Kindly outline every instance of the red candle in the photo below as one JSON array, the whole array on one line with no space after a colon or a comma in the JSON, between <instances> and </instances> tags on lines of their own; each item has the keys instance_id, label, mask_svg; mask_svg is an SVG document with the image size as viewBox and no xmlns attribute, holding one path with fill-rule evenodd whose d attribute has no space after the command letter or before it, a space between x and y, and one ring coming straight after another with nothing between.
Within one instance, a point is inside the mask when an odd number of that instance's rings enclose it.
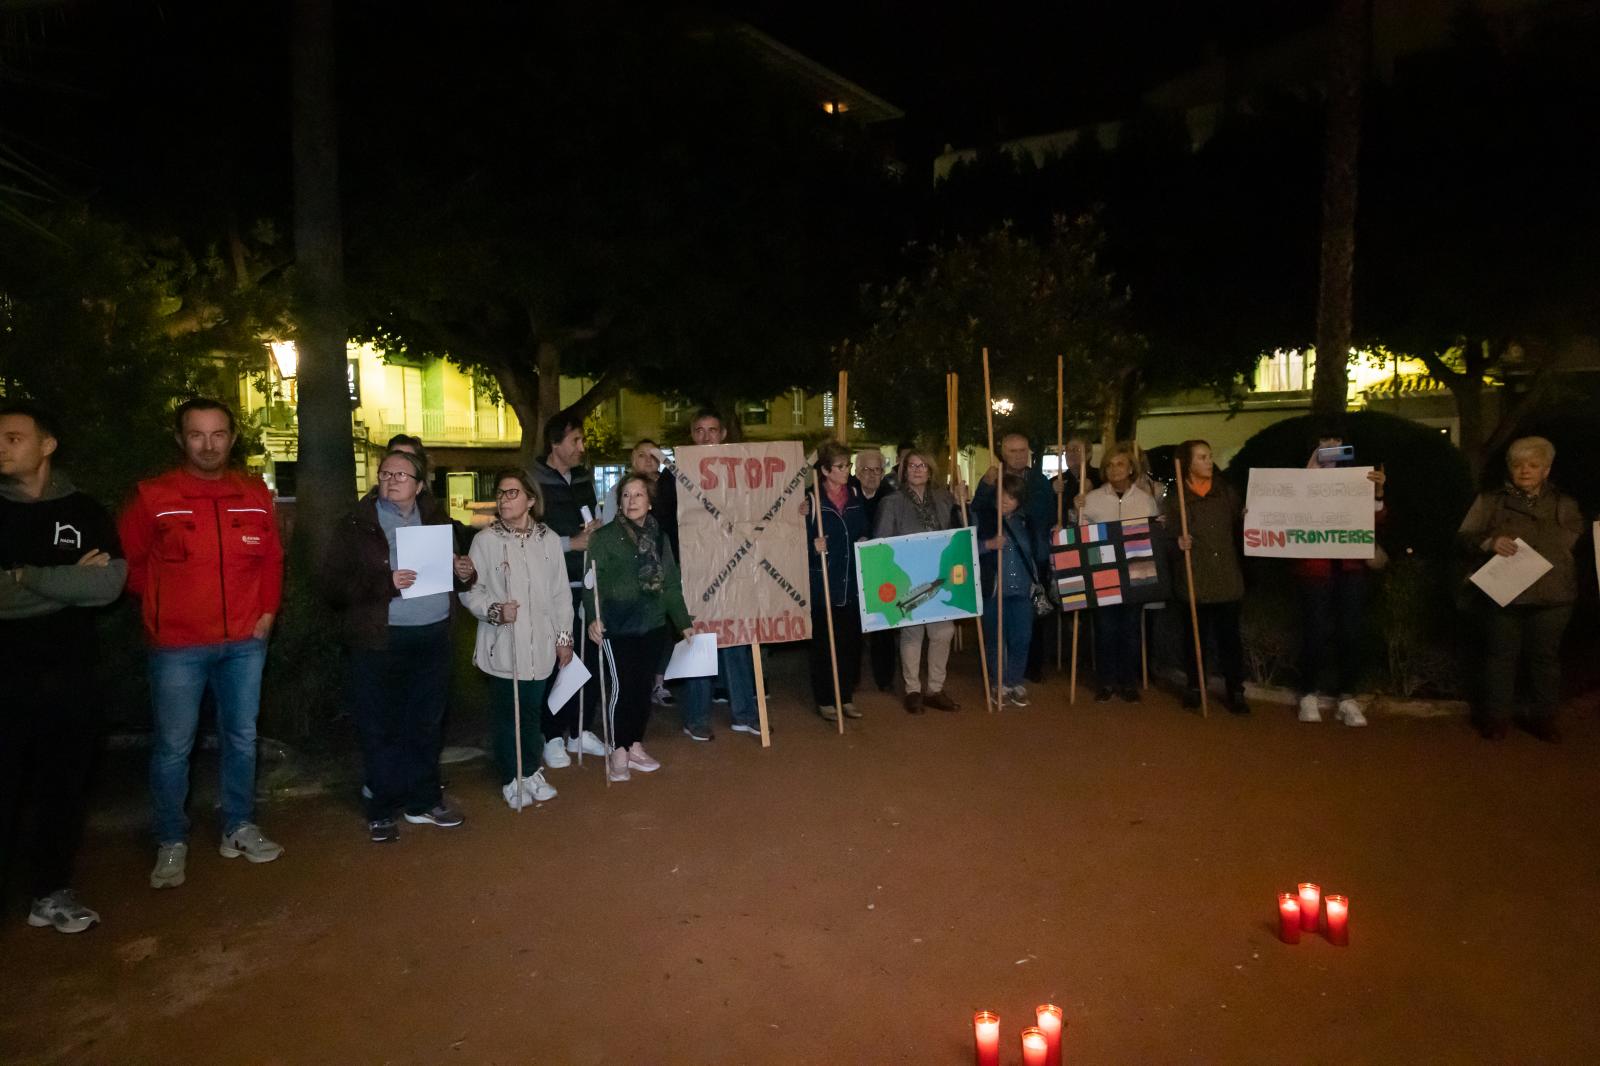
<instances>
[{"instance_id":1,"label":"red candle","mask_svg":"<svg viewBox=\"0 0 1600 1066\"><path fill-rule=\"evenodd\" d=\"M1280 939L1287 944L1296 944L1300 941L1301 927L1301 911L1299 901L1294 893L1285 892L1279 894L1278 899L1280 922Z\"/></svg>"},{"instance_id":2,"label":"red candle","mask_svg":"<svg viewBox=\"0 0 1600 1066\"><path fill-rule=\"evenodd\" d=\"M1047 1042L1047 1066L1061 1066L1062 1058L1062 1034L1064 1026L1062 1007L1052 1004L1043 1004L1036 1007L1037 1026L1045 1035Z\"/></svg>"},{"instance_id":3,"label":"red candle","mask_svg":"<svg viewBox=\"0 0 1600 1066\"><path fill-rule=\"evenodd\" d=\"M974 1016L974 1028L977 1066L999 1066L999 1016L993 1011L977 1011Z\"/></svg>"},{"instance_id":4,"label":"red candle","mask_svg":"<svg viewBox=\"0 0 1600 1066\"><path fill-rule=\"evenodd\" d=\"M1298 884L1301 925L1302 930L1314 932L1318 930L1321 900L1321 889L1319 885L1307 882Z\"/></svg>"},{"instance_id":5,"label":"red candle","mask_svg":"<svg viewBox=\"0 0 1600 1066\"><path fill-rule=\"evenodd\" d=\"M1021 1039L1023 1066L1047 1066L1048 1041L1044 1031L1037 1027L1028 1027L1022 1030Z\"/></svg>"},{"instance_id":6,"label":"red candle","mask_svg":"<svg viewBox=\"0 0 1600 1066\"><path fill-rule=\"evenodd\" d=\"M1349 901L1345 895L1331 894L1325 898L1326 910L1327 940L1335 946L1348 946L1348 919Z\"/></svg>"}]
</instances>

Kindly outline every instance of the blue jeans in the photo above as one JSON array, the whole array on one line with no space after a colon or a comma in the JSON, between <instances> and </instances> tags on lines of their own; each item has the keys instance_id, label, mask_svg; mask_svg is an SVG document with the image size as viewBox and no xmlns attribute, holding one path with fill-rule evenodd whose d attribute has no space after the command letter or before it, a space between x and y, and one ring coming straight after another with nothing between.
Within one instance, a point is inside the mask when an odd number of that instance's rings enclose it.
<instances>
[{"instance_id":1,"label":"blue jeans","mask_svg":"<svg viewBox=\"0 0 1600 1066\"><path fill-rule=\"evenodd\" d=\"M215 700L220 751L222 826L224 835L253 820L256 759L256 732L261 680L267 649L265 640L251 640L150 651L148 663L154 718L154 738L150 769L154 832L158 843L182 842L190 825L185 809L189 788L189 762L198 726L202 697L209 684Z\"/></svg>"},{"instance_id":2,"label":"blue jeans","mask_svg":"<svg viewBox=\"0 0 1600 1066\"><path fill-rule=\"evenodd\" d=\"M982 621L983 636L991 669L995 666L997 639L996 629L999 610L1004 611L1004 627L1003 686L1012 687L1022 685L1033 631L1034 615L1031 595L1024 593L1002 596L998 610L994 596L987 598L984 603Z\"/></svg>"},{"instance_id":3,"label":"blue jeans","mask_svg":"<svg viewBox=\"0 0 1600 1066\"><path fill-rule=\"evenodd\" d=\"M718 649L718 673L715 679L708 677L687 678L680 682L677 699L680 703L685 727L698 732L710 729L710 706L714 679L728 692L732 724L756 726L759 720L755 690L752 652L748 646Z\"/></svg>"}]
</instances>

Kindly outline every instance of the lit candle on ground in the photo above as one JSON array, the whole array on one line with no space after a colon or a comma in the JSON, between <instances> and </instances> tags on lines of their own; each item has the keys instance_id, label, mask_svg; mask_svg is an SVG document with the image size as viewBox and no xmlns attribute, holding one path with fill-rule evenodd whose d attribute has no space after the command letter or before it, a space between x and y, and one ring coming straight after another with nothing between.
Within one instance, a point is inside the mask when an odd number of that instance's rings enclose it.
<instances>
[{"instance_id":1,"label":"lit candle on ground","mask_svg":"<svg viewBox=\"0 0 1600 1066\"><path fill-rule=\"evenodd\" d=\"M1039 1027L1028 1027L1022 1030L1021 1039L1023 1066L1047 1066L1048 1041L1044 1032Z\"/></svg>"},{"instance_id":2,"label":"lit candle on ground","mask_svg":"<svg viewBox=\"0 0 1600 1066\"><path fill-rule=\"evenodd\" d=\"M1298 892L1302 930L1316 932L1318 928L1321 902L1321 889L1319 885L1307 882L1298 884Z\"/></svg>"},{"instance_id":3,"label":"lit candle on ground","mask_svg":"<svg viewBox=\"0 0 1600 1066\"><path fill-rule=\"evenodd\" d=\"M1278 899L1280 922L1279 938L1286 944L1296 944L1300 941L1301 926L1300 905L1295 893L1279 893Z\"/></svg>"},{"instance_id":4,"label":"lit candle on ground","mask_svg":"<svg viewBox=\"0 0 1600 1066\"><path fill-rule=\"evenodd\" d=\"M977 1066L999 1066L999 1015L990 1011L977 1011L974 1016L974 1029Z\"/></svg>"},{"instance_id":5,"label":"lit candle on ground","mask_svg":"<svg viewBox=\"0 0 1600 1066\"><path fill-rule=\"evenodd\" d=\"M1060 1066L1062 1059L1061 1043L1064 1025L1062 1008L1053 1004L1043 1004L1036 1007L1037 1026L1045 1035L1047 1042L1047 1066Z\"/></svg>"},{"instance_id":6,"label":"lit candle on ground","mask_svg":"<svg viewBox=\"0 0 1600 1066\"><path fill-rule=\"evenodd\" d=\"M1331 894L1325 899L1328 942L1336 946L1348 946L1348 919L1349 901L1345 895Z\"/></svg>"}]
</instances>

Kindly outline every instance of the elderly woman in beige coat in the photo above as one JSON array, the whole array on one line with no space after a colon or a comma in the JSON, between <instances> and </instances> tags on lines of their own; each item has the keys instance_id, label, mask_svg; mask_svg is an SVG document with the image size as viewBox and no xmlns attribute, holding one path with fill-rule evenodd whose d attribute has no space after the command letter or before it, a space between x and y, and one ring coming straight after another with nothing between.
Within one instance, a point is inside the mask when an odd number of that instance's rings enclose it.
<instances>
[{"instance_id":1,"label":"elderly woman in beige coat","mask_svg":"<svg viewBox=\"0 0 1600 1066\"><path fill-rule=\"evenodd\" d=\"M1477 714L1478 729L1486 739L1497 740L1506 736L1512 715L1519 664L1526 662L1532 700L1524 725L1533 736L1555 744L1560 738L1556 722L1560 693L1560 646L1577 594L1574 548L1583 530L1583 517L1575 500L1556 489L1549 479L1555 455L1553 444L1541 437L1525 437L1512 442L1507 455L1508 479L1500 488L1478 495L1457 534L1475 569L1493 556L1512 557L1527 549L1535 552L1552 567L1504 608L1483 596L1487 642L1482 699Z\"/></svg>"},{"instance_id":2,"label":"elderly woman in beige coat","mask_svg":"<svg viewBox=\"0 0 1600 1066\"><path fill-rule=\"evenodd\" d=\"M956 504L950 492L934 486L935 465L931 456L915 449L902 450L899 459L901 482L899 490L881 499L873 535L880 538L949 529L961 525L955 514ZM902 627L898 635L906 711L916 714L928 707L954 712L960 706L944 691L949 653L954 634L954 622L942 621L920 626ZM927 687L924 693L921 679L924 641L927 645Z\"/></svg>"},{"instance_id":3,"label":"elderly woman in beige coat","mask_svg":"<svg viewBox=\"0 0 1600 1066\"><path fill-rule=\"evenodd\" d=\"M557 791L545 781L540 765L543 748L541 728L547 686L556 670L572 658L574 613L559 536L541 522L541 501L529 477L521 470L505 470L495 474L497 519L474 538L469 553L477 574L473 588L459 596L462 604L479 620L473 663L490 677L491 696L490 711L493 752L506 802L513 808L554 798ZM519 700L522 775L519 779L516 710Z\"/></svg>"}]
</instances>

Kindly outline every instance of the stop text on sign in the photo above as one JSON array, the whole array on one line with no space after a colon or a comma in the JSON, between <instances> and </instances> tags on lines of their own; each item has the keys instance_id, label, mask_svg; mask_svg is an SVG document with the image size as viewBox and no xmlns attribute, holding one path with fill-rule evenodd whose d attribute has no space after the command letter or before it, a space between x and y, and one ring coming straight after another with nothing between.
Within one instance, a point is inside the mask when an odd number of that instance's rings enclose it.
<instances>
[{"instance_id":1,"label":"stop text on sign","mask_svg":"<svg viewBox=\"0 0 1600 1066\"><path fill-rule=\"evenodd\" d=\"M702 491L711 491L726 487L734 489L760 489L773 487L788 467L782 458L773 456L759 457L711 456L701 458L699 465L700 480L699 485Z\"/></svg>"}]
</instances>

